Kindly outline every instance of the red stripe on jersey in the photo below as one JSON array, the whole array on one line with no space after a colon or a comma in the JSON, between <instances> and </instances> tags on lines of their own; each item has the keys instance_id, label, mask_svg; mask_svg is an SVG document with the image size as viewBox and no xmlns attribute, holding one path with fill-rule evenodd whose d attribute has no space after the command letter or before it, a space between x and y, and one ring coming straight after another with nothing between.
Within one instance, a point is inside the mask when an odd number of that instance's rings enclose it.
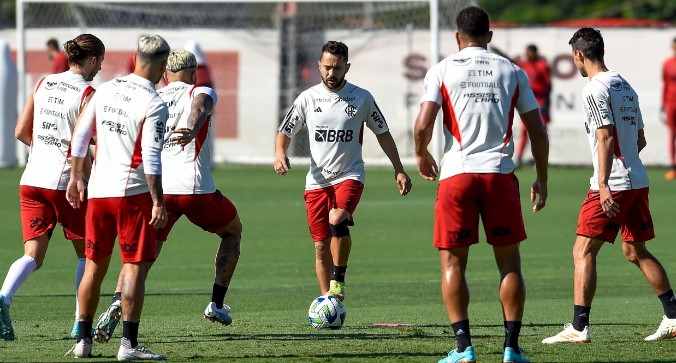
<instances>
[{"instance_id":1,"label":"red stripe on jersey","mask_svg":"<svg viewBox=\"0 0 676 363\"><path fill-rule=\"evenodd\" d=\"M203 146L208 135L209 125L211 121L211 115L208 115L205 122L200 129L197 134L195 138L195 149L194 160L196 160Z\"/></svg>"},{"instance_id":2,"label":"red stripe on jersey","mask_svg":"<svg viewBox=\"0 0 676 363\"><path fill-rule=\"evenodd\" d=\"M37 85L36 85L34 93L35 91L36 93L42 83L46 77L42 77L44 78L41 78Z\"/></svg>"},{"instance_id":3,"label":"red stripe on jersey","mask_svg":"<svg viewBox=\"0 0 676 363\"><path fill-rule=\"evenodd\" d=\"M144 117L140 124L139 129L139 133L136 140L132 157L131 162L131 169L136 169L142 162L141 144L142 138L143 128L146 118Z\"/></svg>"},{"instance_id":4,"label":"red stripe on jersey","mask_svg":"<svg viewBox=\"0 0 676 363\"><path fill-rule=\"evenodd\" d=\"M460 144L461 148L462 146L461 134L460 132L457 119L454 111L450 95L444 83L442 83L441 88L441 92L443 99L442 105L443 115L443 122L449 131L453 136Z\"/></svg>"},{"instance_id":5,"label":"red stripe on jersey","mask_svg":"<svg viewBox=\"0 0 676 363\"><path fill-rule=\"evenodd\" d=\"M617 127L613 126L613 151L614 155L624 163L623 157L621 151L619 144L619 139L617 131Z\"/></svg>"},{"instance_id":6,"label":"red stripe on jersey","mask_svg":"<svg viewBox=\"0 0 676 363\"><path fill-rule=\"evenodd\" d=\"M517 79L517 84L514 95L513 96L511 102L509 114L508 118L508 122L504 143L502 144L506 145L508 144L512 137L512 129L514 118L514 113L516 104L518 100L519 94L519 88L518 81Z\"/></svg>"},{"instance_id":7,"label":"red stripe on jersey","mask_svg":"<svg viewBox=\"0 0 676 363\"><path fill-rule=\"evenodd\" d=\"M81 110L84 105L84 101L88 95L92 93L94 90L94 88L90 86L88 86L86 90L83 93L80 102L80 108Z\"/></svg>"},{"instance_id":8,"label":"red stripe on jersey","mask_svg":"<svg viewBox=\"0 0 676 363\"><path fill-rule=\"evenodd\" d=\"M194 89L198 86L194 85L193 85L189 92L189 97L191 97L192 99Z\"/></svg>"},{"instance_id":9,"label":"red stripe on jersey","mask_svg":"<svg viewBox=\"0 0 676 363\"><path fill-rule=\"evenodd\" d=\"M364 127L364 123L363 121L360 128L359 137L359 144L362 145L363 145L363 141Z\"/></svg>"}]
</instances>

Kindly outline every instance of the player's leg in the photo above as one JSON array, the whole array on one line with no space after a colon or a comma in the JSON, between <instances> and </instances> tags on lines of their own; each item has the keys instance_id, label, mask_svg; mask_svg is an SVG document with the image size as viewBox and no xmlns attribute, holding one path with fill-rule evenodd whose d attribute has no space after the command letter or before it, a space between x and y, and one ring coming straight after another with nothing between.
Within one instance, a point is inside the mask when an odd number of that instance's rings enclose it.
<instances>
[{"instance_id":1,"label":"player's leg","mask_svg":"<svg viewBox=\"0 0 676 363\"><path fill-rule=\"evenodd\" d=\"M123 265L123 277L121 295L123 322L123 335L117 356L118 360L164 360L164 356L156 354L138 343L138 330L144 301L145 289L145 282L150 266L150 262L155 261L157 254L157 231L149 225L152 215L152 199L149 192L120 199L120 207L116 212L117 227L120 243L120 252Z\"/></svg>"},{"instance_id":2,"label":"player's leg","mask_svg":"<svg viewBox=\"0 0 676 363\"><path fill-rule=\"evenodd\" d=\"M85 252L84 239L78 239L76 240L72 240L72 244L78 259L74 279L76 303L75 315L74 324L71 331L70 336L71 338L75 338L79 337L79 310L78 293L79 285L82 279L84 273L86 261Z\"/></svg>"},{"instance_id":3,"label":"player's leg","mask_svg":"<svg viewBox=\"0 0 676 363\"><path fill-rule=\"evenodd\" d=\"M232 319L229 314L231 308L224 303L225 296L227 292L239 259L242 225L239 217L236 213L230 223L215 233L221 237L221 241L215 257L215 278L212 290L212 296L211 301L205 310L204 317L208 320L226 325L232 324Z\"/></svg>"},{"instance_id":4,"label":"player's leg","mask_svg":"<svg viewBox=\"0 0 676 363\"><path fill-rule=\"evenodd\" d=\"M671 180L676 180L676 107L671 108L667 108L665 111L666 121L668 132L668 151L671 168L665 175L665 178Z\"/></svg>"},{"instance_id":5,"label":"player's leg","mask_svg":"<svg viewBox=\"0 0 676 363\"><path fill-rule=\"evenodd\" d=\"M505 334L505 338L503 348L505 351L503 362L526 362L525 358L521 356L521 351L518 342L522 324L522 318L524 309L526 293L525 283L521 271L521 264L518 244L504 246L494 246L493 248L496 261L500 274L500 283L499 296L503 311Z\"/></svg>"},{"instance_id":6,"label":"player's leg","mask_svg":"<svg viewBox=\"0 0 676 363\"><path fill-rule=\"evenodd\" d=\"M330 187L316 190L308 190L303 194L305 199L308 224L311 236L314 243L316 262L315 266L316 274L320 287L321 293L326 294L329 290L330 279L333 267L333 258L331 252L331 246L332 234L329 225L329 205L330 195L333 195L333 189Z\"/></svg>"}]
</instances>

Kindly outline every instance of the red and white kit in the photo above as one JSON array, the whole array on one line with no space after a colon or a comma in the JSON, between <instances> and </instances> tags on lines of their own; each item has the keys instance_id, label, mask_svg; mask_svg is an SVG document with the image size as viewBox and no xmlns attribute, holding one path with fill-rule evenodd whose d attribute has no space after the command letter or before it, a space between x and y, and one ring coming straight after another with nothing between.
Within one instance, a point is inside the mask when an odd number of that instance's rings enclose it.
<instances>
[{"instance_id":1,"label":"red and white kit","mask_svg":"<svg viewBox=\"0 0 676 363\"><path fill-rule=\"evenodd\" d=\"M217 96L213 89L206 87L199 87L176 80L157 92L169 108L169 117L165 131L165 141L162 153L163 175L163 188L165 195L165 205L168 215L167 225L158 232L158 240L165 241L175 223L184 213L191 222L207 231L214 233L226 226L235 218L237 212L233 204L217 190L209 167L211 157L210 140L211 116L217 102ZM207 94L213 101L213 107L208 112L207 120L196 133L196 137L182 149L178 143L172 141L174 129L187 128L193 99L201 94Z\"/></svg>"},{"instance_id":2,"label":"red and white kit","mask_svg":"<svg viewBox=\"0 0 676 363\"><path fill-rule=\"evenodd\" d=\"M41 79L35 87L32 138L29 157L20 181L21 209L24 241L38 237L55 227L57 222L63 226L66 239L84 239L84 218L85 208L76 211L65 201L65 190L70 178L71 163L70 156L71 139L76 118L80 113L86 98L93 90L81 75L68 71L62 73L49 75Z\"/></svg>"},{"instance_id":3,"label":"red and white kit","mask_svg":"<svg viewBox=\"0 0 676 363\"><path fill-rule=\"evenodd\" d=\"M91 137L96 136L96 152L88 187L89 207L87 212L86 249L87 257L93 260L109 256L112 252L115 238L119 234L122 259L125 263L154 260L156 252L155 239L155 230L148 224L151 218L152 203L145 175L160 175L162 170L160 156L168 113L167 107L155 90L152 82L133 73L102 84L84 112L74 137L73 156L83 157Z\"/></svg>"}]
</instances>

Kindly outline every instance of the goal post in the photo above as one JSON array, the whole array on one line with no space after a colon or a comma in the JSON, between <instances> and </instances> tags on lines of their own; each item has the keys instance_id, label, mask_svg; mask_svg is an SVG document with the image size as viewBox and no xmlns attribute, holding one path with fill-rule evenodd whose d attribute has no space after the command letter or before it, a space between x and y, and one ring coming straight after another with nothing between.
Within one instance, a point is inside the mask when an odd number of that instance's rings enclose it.
<instances>
[{"instance_id":1,"label":"goal post","mask_svg":"<svg viewBox=\"0 0 676 363\"><path fill-rule=\"evenodd\" d=\"M349 46L352 66L346 79L373 92L387 119L402 156L411 163L414 157L412 131L425 70L441 58L440 32L455 27L451 20L444 22L441 17L454 19L456 12L473 2L469 0L382 0L365 2L360 0L303 0L292 2L269 0L230 1L226 0L203 0L199 2L183 0L16 0L16 44L19 79L18 95L22 105L28 91L40 75L48 73L44 44L48 38L55 37L62 43L80 33L91 32L103 40L107 51L102 70L92 83L95 87L102 82L129 72L128 61L134 51L136 38L142 33L158 33L167 39L172 48L183 48L188 41L197 42L204 53L219 100L214 116L215 160L224 162L271 163L277 125L297 94L320 81L316 65L320 47L326 40L341 40ZM364 143L364 158L371 163L390 163L374 139L369 140L368 131ZM292 156L308 157L307 136L293 138ZM443 150L441 123L437 122L430 151L438 158Z\"/></svg>"}]
</instances>

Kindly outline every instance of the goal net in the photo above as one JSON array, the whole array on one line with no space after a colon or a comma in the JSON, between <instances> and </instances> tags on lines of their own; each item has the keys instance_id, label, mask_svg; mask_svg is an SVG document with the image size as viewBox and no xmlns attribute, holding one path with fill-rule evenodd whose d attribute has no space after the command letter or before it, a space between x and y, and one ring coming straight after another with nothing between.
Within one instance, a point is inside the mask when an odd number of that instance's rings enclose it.
<instances>
[{"instance_id":1,"label":"goal net","mask_svg":"<svg viewBox=\"0 0 676 363\"><path fill-rule=\"evenodd\" d=\"M25 94L40 76L51 71L44 47L49 38L56 38L61 44L81 33L94 33L107 47L102 70L93 82L94 86L112 78L129 73L137 37L144 33L157 33L166 38L172 48L200 48L206 67L197 82L209 82L220 97L213 118L215 162L271 163L277 127L285 113L299 93L321 81L317 65L321 47L327 40L341 40L349 46L351 68L346 79L372 92L384 114L403 158L413 156L412 130L425 71L431 65L434 39L445 33L441 42L447 50L453 44L451 28L457 11L470 4L471 0L438 0L438 24L432 24L430 18L437 19L433 10L437 0L358 2L305 1L293 3L280 2L162 1L132 2L128 0L108 1L90 1L18 0L17 6L23 17L17 17L18 49L25 59L23 70ZM372 162L387 162L374 137L365 132L364 158ZM294 138L289 154L298 157L308 157L307 133ZM442 48L442 54L451 52Z\"/></svg>"}]
</instances>

